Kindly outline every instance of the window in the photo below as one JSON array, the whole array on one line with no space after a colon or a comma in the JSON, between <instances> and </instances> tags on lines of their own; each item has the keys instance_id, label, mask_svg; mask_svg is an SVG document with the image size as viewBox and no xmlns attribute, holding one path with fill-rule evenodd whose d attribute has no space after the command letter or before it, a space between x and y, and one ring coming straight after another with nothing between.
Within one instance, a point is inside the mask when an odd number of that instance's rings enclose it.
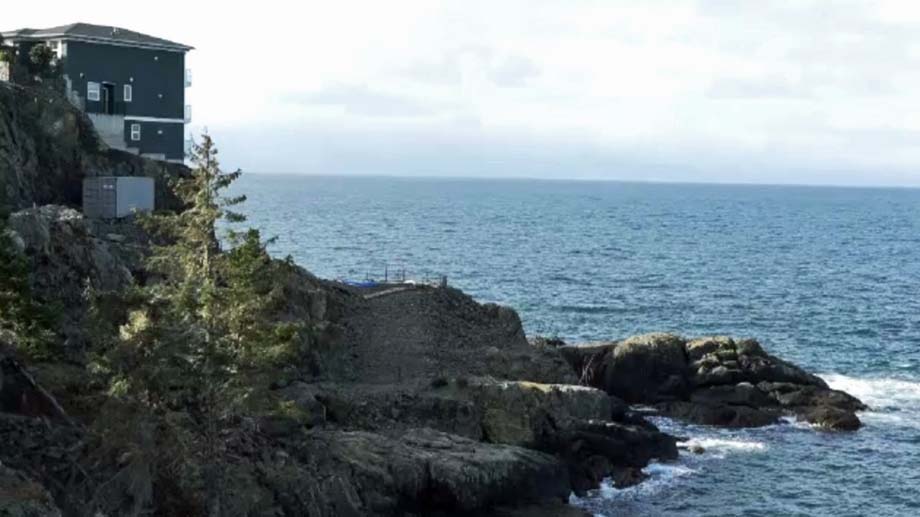
<instances>
[{"instance_id":1,"label":"window","mask_svg":"<svg viewBox=\"0 0 920 517\"><path fill-rule=\"evenodd\" d=\"M131 141L141 141L141 125L137 123L133 123L135 124L131 124Z\"/></svg>"},{"instance_id":2,"label":"window","mask_svg":"<svg viewBox=\"0 0 920 517\"><path fill-rule=\"evenodd\" d=\"M133 89L132 85L125 84L123 90L123 98L124 102L131 102L133 98Z\"/></svg>"},{"instance_id":3,"label":"window","mask_svg":"<svg viewBox=\"0 0 920 517\"><path fill-rule=\"evenodd\" d=\"M87 82L87 100L92 101L100 101L100 84L96 82Z\"/></svg>"}]
</instances>

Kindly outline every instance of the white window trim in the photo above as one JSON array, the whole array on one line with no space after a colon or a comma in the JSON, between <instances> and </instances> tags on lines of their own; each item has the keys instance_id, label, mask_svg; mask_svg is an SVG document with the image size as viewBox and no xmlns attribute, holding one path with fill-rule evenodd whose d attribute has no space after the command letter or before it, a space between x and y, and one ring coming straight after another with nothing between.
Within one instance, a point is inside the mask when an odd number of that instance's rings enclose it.
<instances>
[{"instance_id":1,"label":"white window trim","mask_svg":"<svg viewBox=\"0 0 920 517\"><path fill-rule=\"evenodd\" d=\"M87 101L100 101L101 97L101 84L97 82L93 82L89 81L91 82L87 82Z\"/></svg>"},{"instance_id":2,"label":"white window trim","mask_svg":"<svg viewBox=\"0 0 920 517\"><path fill-rule=\"evenodd\" d=\"M123 87L123 98L124 102L133 102L133 86L129 84L125 84Z\"/></svg>"},{"instance_id":3,"label":"white window trim","mask_svg":"<svg viewBox=\"0 0 920 517\"><path fill-rule=\"evenodd\" d=\"M141 141L141 124L137 123L133 123L130 128L131 138L132 141Z\"/></svg>"}]
</instances>

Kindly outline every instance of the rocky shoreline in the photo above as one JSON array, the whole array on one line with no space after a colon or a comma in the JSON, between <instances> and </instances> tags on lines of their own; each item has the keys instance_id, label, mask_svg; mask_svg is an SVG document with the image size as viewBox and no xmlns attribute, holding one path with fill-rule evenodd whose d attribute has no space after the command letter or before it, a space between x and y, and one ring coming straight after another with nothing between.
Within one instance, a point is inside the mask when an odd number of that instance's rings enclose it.
<instances>
[{"instance_id":1,"label":"rocky shoreline","mask_svg":"<svg viewBox=\"0 0 920 517\"><path fill-rule=\"evenodd\" d=\"M862 425L855 412L869 409L861 401L843 392L830 389L823 380L784 360L766 353L756 340L718 336L687 339L669 334L648 334L619 341L578 346L560 346L559 350L580 375L582 381L628 403L652 405L663 415L693 423L725 427L759 427L779 423L782 416L793 416L816 426L832 430L856 430Z\"/></svg>"},{"instance_id":2,"label":"rocky shoreline","mask_svg":"<svg viewBox=\"0 0 920 517\"><path fill-rule=\"evenodd\" d=\"M649 463L674 461L679 457L678 439L658 430L635 406L651 407L660 415L707 425L738 427L771 425L790 414L828 430L856 430L864 404L792 364L768 354L755 340L723 337L688 339L668 334L652 334L581 346L526 336L519 316L513 309L478 302L456 289L420 286L385 296L367 298L361 289L317 278L298 266L284 265L276 287L286 301L276 316L279 320L305 322L313 329L309 349L270 387L297 416L251 414L230 421L221 439L227 458L227 514L246 516L472 515L585 515L567 504L571 494L582 495L606 482L622 488L642 482ZM31 287L40 302L61 308L55 356L32 364L20 360L15 335L0 335L0 515L31 516L86 515L101 496L124 503L126 515L134 497L132 484L112 474L131 460L122 454L99 458L92 449L95 412L106 395L94 382L86 353L91 340L86 288L115 293L147 280L141 259L151 242L131 225L113 226L89 222L75 209L73 183L87 176L130 173L170 174L136 157L122 157L87 140L87 123L64 103L37 103L26 91L0 91L0 185L17 212L10 217L15 244L29 261ZM203 515L202 489L196 472L181 471L154 480L158 515ZM114 306L106 317L117 323L124 315Z\"/></svg>"}]
</instances>

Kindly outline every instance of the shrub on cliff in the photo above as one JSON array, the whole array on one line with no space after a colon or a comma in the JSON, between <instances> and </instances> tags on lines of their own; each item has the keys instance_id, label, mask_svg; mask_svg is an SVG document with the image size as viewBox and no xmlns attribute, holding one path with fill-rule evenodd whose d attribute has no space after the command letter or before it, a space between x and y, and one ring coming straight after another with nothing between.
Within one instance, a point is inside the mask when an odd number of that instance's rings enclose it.
<instances>
[{"instance_id":1,"label":"shrub on cliff","mask_svg":"<svg viewBox=\"0 0 920 517\"><path fill-rule=\"evenodd\" d=\"M50 322L51 318L47 311L33 298L29 284L28 262L14 241L13 234L8 227L8 215L5 210L0 209L0 338L5 337L16 345L21 353L34 360L47 359L52 338Z\"/></svg>"},{"instance_id":2,"label":"shrub on cliff","mask_svg":"<svg viewBox=\"0 0 920 517\"><path fill-rule=\"evenodd\" d=\"M56 56L53 50L45 44L39 44L32 47L29 53L29 70L32 75L42 77L48 77L52 75L54 71L54 61Z\"/></svg>"},{"instance_id":3,"label":"shrub on cliff","mask_svg":"<svg viewBox=\"0 0 920 517\"><path fill-rule=\"evenodd\" d=\"M112 402L108 415L99 420L100 432L109 437L108 447L128 449L135 461L123 470L125 476L136 473L125 486L145 487L133 495L142 507L157 499L153 479L181 477L181 473L200 472L192 475L203 488L201 504L209 515L221 515L224 445L220 437L222 428L234 416L268 408L267 386L297 354L303 328L299 324L276 323L267 312L278 303L275 267L257 230L228 233L229 250L222 250L217 237L220 224L241 222L245 219L232 208L246 199L223 194L241 172L224 173L220 168L212 139L205 134L202 143L193 148L192 158L196 166L190 177L177 180L174 190L185 203L185 210L151 215L142 222L157 242L149 261L149 283L126 295L127 320L101 349L95 366L108 382Z\"/></svg>"},{"instance_id":4,"label":"shrub on cliff","mask_svg":"<svg viewBox=\"0 0 920 517\"><path fill-rule=\"evenodd\" d=\"M12 54L11 50L4 46L5 41L1 33L0 35L0 62L6 62L8 63L12 61Z\"/></svg>"}]
</instances>

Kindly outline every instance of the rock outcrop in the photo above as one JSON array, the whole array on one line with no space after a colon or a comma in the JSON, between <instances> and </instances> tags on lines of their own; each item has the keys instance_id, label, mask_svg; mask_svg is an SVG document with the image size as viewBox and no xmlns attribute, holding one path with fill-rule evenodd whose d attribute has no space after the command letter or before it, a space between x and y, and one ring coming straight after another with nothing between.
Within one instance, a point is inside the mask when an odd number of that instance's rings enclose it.
<instances>
[{"instance_id":1,"label":"rock outcrop","mask_svg":"<svg viewBox=\"0 0 920 517\"><path fill-rule=\"evenodd\" d=\"M297 384L284 389L283 393L311 415L323 413L323 422L334 426L380 433L389 432L409 432L413 429L427 427L481 442L527 448L554 455L568 468L571 489L580 494L599 485L604 478L613 477L623 486L642 480L641 470L653 460L668 461L677 458L676 440L635 415L616 412L613 400L602 391L586 387L497 380L492 378L443 379L423 387L366 385L358 386Z\"/></svg>"},{"instance_id":2,"label":"rock outcrop","mask_svg":"<svg viewBox=\"0 0 920 517\"><path fill-rule=\"evenodd\" d=\"M57 205L47 205L18 211L10 216L10 228L30 263L30 282L34 297L45 305L54 308L57 330L62 337L63 349L67 354L79 354L85 346L86 315L88 310L87 287L100 292L121 290L135 282L123 256L114 250L116 245L95 235L88 221L77 210Z\"/></svg>"},{"instance_id":3,"label":"rock outcrop","mask_svg":"<svg viewBox=\"0 0 920 517\"><path fill-rule=\"evenodd\" d=\"M357 292L348 303L342 318L348 321L339 348L342 353L331 361L324 380L355 382L373 384L403 384L439 378L490 376L502 379L565 384L576 384L577 380L568 364L554 351L534 348L528 343L519 317L513 309L492 304L480 304L457 289L419 286L392 294L366 299Z\"/></svg>"},{"instance_id":4,"label":"rock outcrop","mask_svg":"<svg viewBox=\"0 0 920 517\"><path fill-rule=\"evenodd\" d=\"M588 385L597 387L628 402L654 405L663 414L696 423L730 427L757 427L776 423L783 414L794 415L817 426L837 430L853 430L861 426L855 412L866 409L863 403L846 393L830 389L823 380L786 361L766 353L757 341L749 339L737 340L725 336L707 337L689 340L669 334L650 334L629 338L623 341L583 346L564 346L559 349Z\"/></svg>"}]
</instances>

